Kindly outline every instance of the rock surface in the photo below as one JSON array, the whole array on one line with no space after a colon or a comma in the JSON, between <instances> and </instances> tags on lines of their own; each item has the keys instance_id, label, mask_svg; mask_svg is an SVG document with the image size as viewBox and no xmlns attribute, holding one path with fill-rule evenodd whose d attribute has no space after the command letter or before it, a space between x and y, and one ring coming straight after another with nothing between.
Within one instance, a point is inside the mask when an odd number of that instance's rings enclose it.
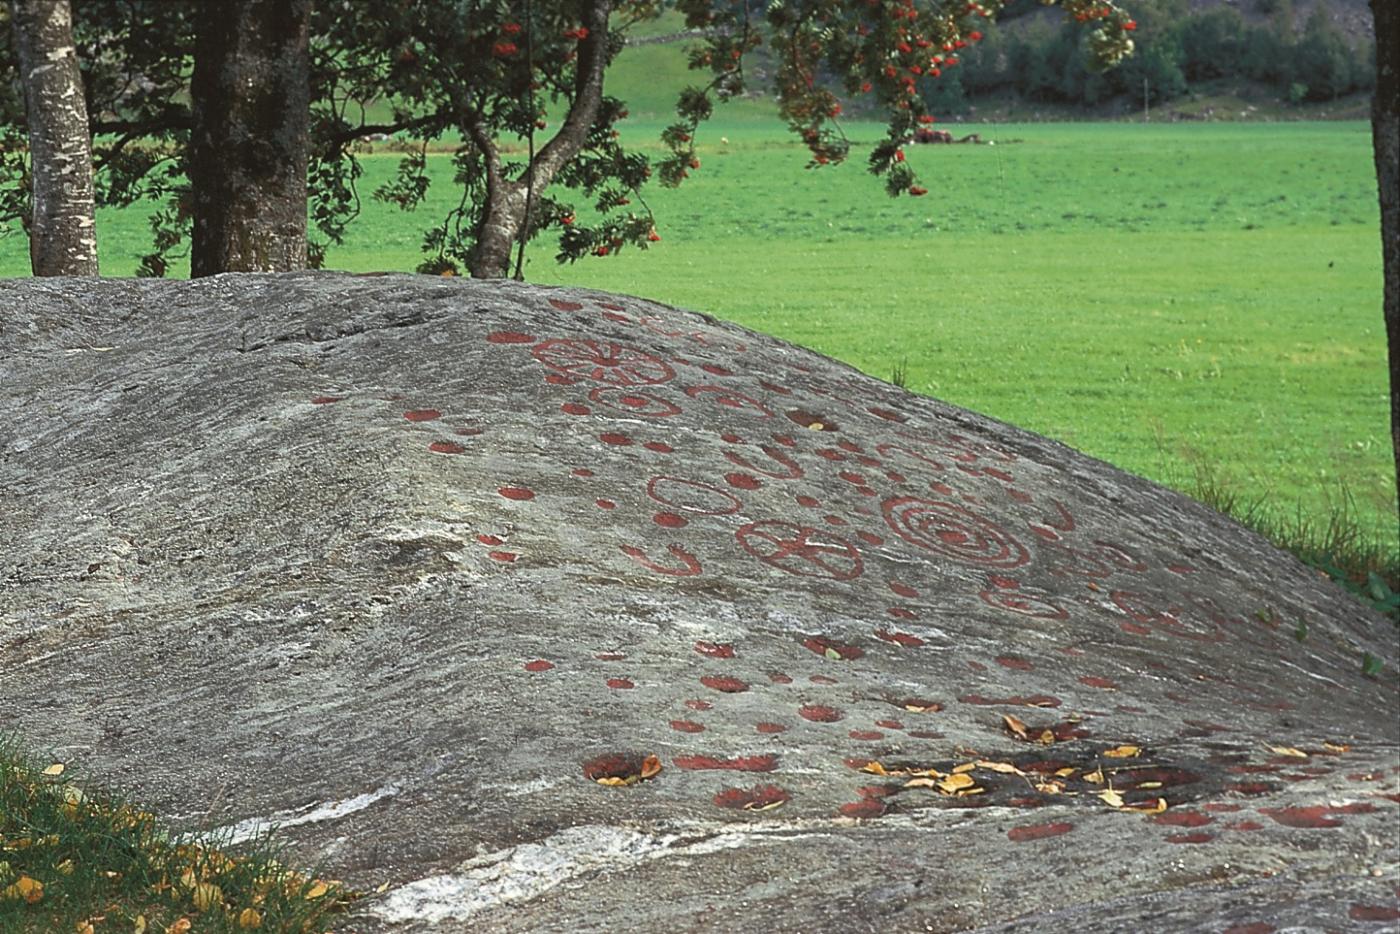
<instances>
[{"instance_id":1,"label":"rock surface","mask_svg":"<svg viewBox=\"0 0 1400 934\"><path fill-rule=\"evenodd\" d=\"M1027 432L886 385L813 353L698 315L632 298L506 283L310 274L158 281L9 281L0 286L0 723L182 822L212 822L243 836L272 823L306 860L366 891L346 930L771 930L778 931L1391 929L1400 913L1400 724L1394 628L1261 539L1189 500ZM1385 661L1379 677L1362 673L1364 652Z\"/></svg>"}]
</instances>

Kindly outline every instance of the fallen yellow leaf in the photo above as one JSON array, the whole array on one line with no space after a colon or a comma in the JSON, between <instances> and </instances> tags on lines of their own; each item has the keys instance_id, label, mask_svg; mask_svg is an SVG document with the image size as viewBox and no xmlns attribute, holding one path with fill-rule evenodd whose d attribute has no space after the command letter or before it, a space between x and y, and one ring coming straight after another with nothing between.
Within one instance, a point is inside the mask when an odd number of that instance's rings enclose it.
<instances>
[{"instance_id":1,"label":"fallen yellow leaf","mask_svg":"<svg viewBox=\"0 0 1400 934\"><path fill-rule=\"evenodd\" d=\"M41 882L26 875L21 875L17 880L0 891L0 900L21 899L30 904L36 903L42 899L44 888Z\"/></svg>"},{"instance_id":2,"label":"fallen yellow leaf","mask_svg":"<svg viewBox=\"0 0 1400 934\"><path fill-rule=\"evenodd\" d=\"M655 755L648 755L642 760L640 775L641 779L649 779L660 773L662 766L660 759Z\"/></svg>"},{"instance_id":3,"label":"fallen yellow leaf","mask_svg":"<svg viewBox=\"0 0 1400 934\"><path fill-rule=\"evenodd\" d=\"M237 917L239 927L251 929L260 927L262 923L262 915L255 909L250 907L242 910Z\"/></svg>"},{"instance_id":4,"label":"fallen yellow leaf","mask_svg":"<svg viewBox=\"0 0 1400 934\"><path fill-rule=\"evenodd\" d=\"M938 780L935 787L942 793L948 795L956 795L964 793L971 793L972 789L976 787L976 783L972 776L966 773L951 774L944 779Z\"/></svg>"},{"instance_id":5,"label":"fallen yellow leaf","mask_svg":"<svg viewBox=\"0 0 1400 934\"><path fill-rule=\"evenodd\" d=\"M304 897L309 900L319 898L325 895L329 890L329 886L324 882L318 880L307 890Z\"/></svg>"},{"instance_id":6,"label":"fallen yellow leaf","mask_svg":"<svg viewBox=\"0 0 1400 934\"><path fill-rule=\"evenodd\" d=\"M884 776L892 774L880 762L872 760L868 762L862 767L861 771L876 775Z\"/></svg>"},{"instance_id":7,"label":"fallen yellow leaf","mask_svg":"<svg viewBox=\"0 0 1400 934\"><path fill-rule=\"evenodd\" d=\"M1061 783L1052 781L1038 783L1034 786L1038 791L1048 794L1059 794L1064 791L1064 787Z\"/></svg>"},{"instance_id":8,"label":"fallen yellow leaf","mask_svg":"<svg viewBox=\"0 0 1400 934\"><path fill-rule=\"evenodd\" d=\"M1324 748L1333 753L1336 754L1344 753L1350 750L1350 745L1346 744L1333 744L1335 743L1325 741L1323 744Z\"/></svg>"},{"instance_id":9,"label":"fallen yellow leaf","mask_svg":"<svg viewBox=\"0 0 1400 934\"><path fill-rule=\"evenodd\" d=\"M1094 784L1101 784L1104 780L1104 776L1101 769L1096 769L1095 771L1084 775L1084 781Z\"/></svg>"},{"instance_id":10,"label":"fallen yellow leaf","mask_svg":"<svg viewBox=\"0 0 1400 934\"><path fill-rule=\"evenodd\" d=\"M138 915L135 919L133 925L133 934L144 934L147 930L147 922L144 915Z\"/></svg>"},{"instance_id":11,"label":"fallen yellow leaf","mask_svg":"<svg viewBox=\"0 0 1400 934\"><path fill-rule=\"evenodd\" d=\"M1161 813L1167 809L1167 804L1165 800L1160 797L1151 802L1138 803L1125 805L1122 809L1136 812L1153 814L1154 813Z\"/></svg>"},{"instance_id":12,"label":"fallen yellow leaf","mask_svg":"<svg viewBox=\"0 0 1400 934\"><path fill-rule=\"evenodd\" d=\"M952 770L952 774L962 774L974 770L978 765L974 762L970 762L955 766Z\"/></svg>"},{"instance_id":13,"label":"fallen yellow leaf","mask_svg":"<svg viewBox=\"0 0 1400 934\"><path fill-rule=\"evenodd\" d=\"M1055 734L1049 729L1044 729L1037 738L1037 740L1040 744L1047 745L1052 745L1056 740Z\"/></svg>"},{"instance_id":14,"label":"fallen yellow leaf","mask_svg":"<svg viewBox=\"0 0 1400 934\"><path fill-rule=\"evenodd\" d=\"M1024 774L1020 769L1010 763L997 761L983 760L978 760L975 764L976 768L992 771L1005 774L1013 774L1020 775Z\"/></svg>"},{"instance_id":15,"label":"fallen yellow leaf","mask_svg":"<svg viewBox=\"0 0 1400 934\"><path fill-rule=\"evenodd\" d=\"M905 782L903 787L908 788L934 788L938 787L938 781L933 778L925 776L912 778Z\"/></svg>"},{"instance_id":16,"label":"fallen yellow leaf","mask_svg":"<svg viewBox=\"0 0 1400 934\"><path fill-rule=\"evenodd\" d=\"M1078 770L1074 767L1066 767L1055 771L1054 775L1057 777L1068 777L1074 774Z\"/></svg>"},{"instance_id":17,"label":"fallen yellow leaf","mask_svg":"<svg viewBox=\"0 0 1400 934\"><path fill-rule=\"evenodd\" d=\"M1142 750L1139 746L1131 745L1121 745L1104 751L1103 756L1111 758L1130 758L1139 756Z\"/></svg>"},{"instance_id":18,"label":"fallen yellow leaf","mask_svg":"<svg viewBox=\"0 0 1400 934\"><path fill-rule=\"evenodd\" d=\"M809 430L820 431L824 429L824 424L820 422L812 422L807 426Z\"/></svg>"},{"instance_id":19,"label":"fallen yellow leaf","mask_svg":"<svg viewBox=\"0 0 1400 934\"><path fill-rule=\"evenodd\" d=\"M43 775L50 778L56 778L62 775L65 770L65 765L61 763L54 763L45 768L42 772Z\"/></svg>"},{"instance_id":20,"label":"fallen yellow leaf","mask_svg":"<svg viewBox=\"0 0 1400 934\"><path fill-rule=\"evenodd\" d=\"M192 897L195 908L202 912L221 905L223 901L223 894L220 887L215 884L206 882L196 885L193 890Z\"/></svg>"},{"instance_id":21,"label":"fallen yellow leaf","mask_svg":"<svg viewBox=\"0 0 1400 934\"><path fill-rule=\"evenodd\" d=\"M1010 732L1023 740L1028 739L1026 724L1022 721L1014 716L1010 715L1003 715L1003 720L1006 727Z\"/></svg>"},{"instance_id":22,"label":"fallen yellow leaf","mask_svg":"<svg viewBox=\"0 0 1400 934\"><path fill-rule=\"evenodd\" d=\"M1094 793L1106 803L1113 807L1118 808L1123 807L1124 802L1120 794L1111 788Z\"/></svg>"},{"instance_id":23,"label":"fallen yellow leaf","mask_svg":"<svg viewBox=\"0 0 1400 934\"><path fill-rule=\"evenodd\" d=\"M1155 781L1141 782L1137 787L1140 789L1156 789L1162 787L1162 782Z\"/></svg>"},{"instance_id":24,"label":"fallen yellow leaf","mask_svg":"<svg viewBox=\"0 0 1400 934\"><path fill-rule=\"evenodd\" d=\"M182 917L167 926L166 934L187 934L191 929L193 925L192 921L186 917Z\"/></svg>"},{"instance_id":25,"label":"fallen yellow leaf","mask_svg":"<svg viewBox=\"0 0 1400 934\"><path fill-rule=\"evenodd\" d=\"M1303 751L1293 747L1271 746L1267 747L1275 754L1280 756L1305 759L1309 758L1309 754Z\"/></svg>"},{"instance_id":26,"label":"fallen yellow leaf","mask_svg":"<svg viewBox=\"0 0 1400 934\"><path fill-rule=\"evenodd\" d=\"M89 921L80 921L75 924L75 929L78 934L95 934L93 924Z\"/></svg>"}]
</instances>

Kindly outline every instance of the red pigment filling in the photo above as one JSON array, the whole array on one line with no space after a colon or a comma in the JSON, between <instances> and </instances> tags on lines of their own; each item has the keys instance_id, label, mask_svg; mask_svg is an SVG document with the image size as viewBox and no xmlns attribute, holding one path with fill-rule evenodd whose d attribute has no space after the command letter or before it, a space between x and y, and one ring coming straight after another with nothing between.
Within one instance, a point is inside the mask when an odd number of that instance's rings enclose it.
<instances>
[{"instance_id":1,"label":"red pigment filling","mask_svg":"<svg viewBox=\"0 0 1400 934\"><path fill-rule=\"evenodd\" d=\"M763 785L749 789L727 788L716 794L713 799L715 804L720 807L735 809L758 809L772 806L791 800L790 794L782 788L772 785Z\"/></svg>"},{"instance_id":2,"label":"red pigment filling","mask_svg":"<svg viewBox=\"0 0 1400 934\"><path fill-rule=\"evenodd\" d=\"M423 409L419 410L412 410L404 412L404 418L411 422L422 422L435 420L441 417L440 411L433 409Z\"/></svg>"},{"instance_id":3,"label":"red pigment filling","mask_svg":"<svg viewBox=\"0 0 1400 934\"><path fill-rule=\"evenodd\" d=\"M625 307L616 304L599 302L599 307L608 310L619 312L625 311Z\"/></svg>"},{"instance_id":4,"label":"red pigment filling","mask_svg":"<svg viewBox=\"0 0 1400 934\"><path fill-rule=\"evenodd\" d=\"M836 449L828 448L824 448L817 451L818 455L830 461L845 461L846 455Z\"/></svg>"},{"instance_id":5,"label":"red pigment filling","mask_svg":"<svg viewBox=\"0 0 1400 934\"><path fill-rule=\"evenodd\" d=\"M614 312L606 312L602 315L606 319L622 323L630 323L630 319L625 315Z\"/></svg>"},{"instance_id":6,"label":"red pigment filling","mask_svg":"<svg viewBox=\"0 0 1400 934\"><path fill-rule=\"evenodd\" d=\"M643 444L643 447L651 451L659 453L673 453L675 449L671 446L663 442L654 441Z\"/></svg>"},{"instance_id":7,"label":"red pigment filling","mask_svg":"<svg viewBox=\"0 0 1400 934\"><path fill-rule=\"evenodd\" d=\"M497 546L503 544L503 540L497 536L486 534L481 534L477 536L477 540L482 544L492 546Z\"/></svg>"},{"instance_id":8,"label":"red pigment filling","mask_svg":"<svg viewBox=\"0 0 1400 934\"><path fill-rule=\"evenodd\" d=\"M534 336L525 333L513 331L496 331L487 335L487 341L492 343L501 344L513 344L532 343L536 340Z\"/></svg>"},{"instance_id":9,"label":"red pigment filling","mask_svg":"<svg viewBox=\"0 0 1400 934\"><path fill-rule=\"evenodd\" d=\"M823 705L805 705L799 708L798 713L801 717L809 721L827 723L836 722L844 718L844 713L835 708Z\"/></svg>"},{"instance_id":10,"label":"red pigment filling","mask_svg":"<svg viewBox=\"0 0 1400 934\"><path fill-rule=\"evenodd\" d=\"M713 375L726 376L732 375L732 371L718 364L702 364L700 368L704 371Z\"/></svg>"},{"instance_id":11,"label":"red pigment filling","mask_svg":"<svg viewBox=\"0 0 1400 934\"><path fill-rule=\"evenodd\" d=\"M918 614L910 609L903 607L891 607L887 609L890 616L901 619L914 619L918 618Z\"/></svg>"},{"instance_id":12,"label":"red pigment filling","mask_svg":"<svg viewBox=\"0 0 1400 934\"><path fill-rule=\"evenodd\" d=\"M878 817L884 814L887 808L886 804L878 798L871 797L855 802L843 804L839 807L839 813L843 816L862 819Z\"/></svg>"},{"instance_id":13,"label":"red pigment filling","mask_svg":"<svg viewBox=\"0 0 1400 934\"><path fill-rule=\"evenodd\" d=\"M1068 822L1051 822L1046 823L1013 827L1007 833L1008 838L1013 842L1024 842L1062 835L1069 832L1073 829L1073 824Z\"/></svg>"},{"instance_id":14,"label":"red pigment filling","mask_svg":"<svg viewBox=\"0 0 1400 934\"><path fill-rule=\"evenodd\" d=\"M891 643L913 648L925 645L925 640L913 635L882 629L873 632L878 638ZM894 614L894 608L890 612Z\"/></svg>"},{"instance_id":15,"label":"red pigment filling","mask_svg":"<svg viewBox=\"0 0 1400 934\"><path fill-rule=\"evenodd\" d=\"M793 680L790 676L780 672L770 672L768 676L772 683L781 684L791 684Z\"/></svg>"},{"instance_id":16,"label":"red pigment filling","mask_svg":"<svg viewBox=\"0 0 1400 934\"><path fill-rule=\"evenodd\" d=\"M1166 842L1174 844L1199 844L1211 842L1215 839L1214 834L1207 832L1193 832L1195 833L1173 834L1166 836Z\"/></svg>"},{"instance_id":17,"label":"red pigment filling","mask_svg":"<svg viewBox=\"0 0 1400 934\"><path fill-rule=\"evenodd\" d=\"M813 497L805 495L796 496L796 502L801 506L809 508L820 506L820 501Z\"/></svg>"},{"instance_id":18,"label":"red pigment filling","mask_svg":"<svg viewBox=\"0 0 1400 934\"><path fill-rule=\"evenodd\" d=\"M1257 831L1263 829L1263 825L1257 822L1248 820L1240 820L1225 825L1226 829L1234 831L1248 832Z\"/></svg>"},{"instance_id":19,"label":"red pigment filling","mask_svg":"<svg viewBox=\"0 0 1400 934\"><path fill-rule=\"evenodd\" d=\"M908 732L908 736L918 739L935 740L939 740L944 738L944 733L933 731L914 730Z\"/></svg>"},{"instance_id":20,"label":"red pigment filling","mask_svg":"<svg viewBox=\"0 0 1400 934\"><path fill-rule=\"evenodd\" d=\"M636 686L631 680L624 678L611 678L606 681L607 686L612 689L631 689Z\"/></svg>"},{"instance_id":21,"label":"red pigment filling","mask_svg":"<svg viewBox=\"0 0 1400 934\"><path fill-rule=\"evenodd\" d=\"M733 645L716 643L701 640L695 642L694 648L697 653L714 658L735 658L735 650Z\"/></svg>"},{"instance_id":22,"label":"red pigment filling","mask_svg":"<svg viewBox=\"0 0 1400 934\"><path fill-rule=\"evenodd\" d=\"M1267 794L1273 790L1273 786L1267 783L1261 782L1249 782L1245 783L1239 783L1229 784L1225 786L1225 790L1243 795L1251 796Z\"/></svg>"},{"instance_id":23,"label":"red pigment filling","mask_svg":"<svg viewBox=\"0 0 1400 934\"><path fill-rule=\"evenodd\" d=\"M572 475L577 477L586 478L594 476L594 471L586 468L579 468L572 471Z\"/></svg>"},{"instance_id":24,"label":"red pigment filling","mask_svg":"<svg viewBox=\"0 0 1400 934\"><path fill-rule=\"evenodd\" d=\"M555 668L554 664L546 660L533 660L524 664L524 670L531 672L542 672Z\"/></svg>"},{"instance_id":25,"label":"red pigment filling","mask_svg":"<svg viewBox=\"0 0 1400 934\"><path fill-rule=\"evenodd\" d=\"M444 454L460 454L466 450L462 445L449 441L434 441L428 446L431 451Z\"/></svg>"},{"instance_id":26,"label":"red pigment filling","mask_svg":"<svg viewBox=\"0 0 1400 934\"><path fill-rule=\"evenodd\" d=\"M756 731L762 734L773 734L785 732L787 727L781 724L770 722L758 722L755 726Z\"/></svg>"},{"instance_id":27,"label":"red pigment filling","mask_svg":"<svg viewBox=\"0 0 1400 934\"><path fill-rule=\"evenodd\" d=\"M900 721L890 720L877 720L876 725L885 729L893 729L897 730L903 728Z\"/></svg>"},{"instance_id":28,"label":"red pigment filling","mask_svg":"<svg viewBox=\"0 0 1400 934\"><path fill-rule=\"evenodd\" d=\"M815 684L828 686L837 684L838 680L829 676L821 675L813 675L809 677L809 681Z\"/></svg>"},{"instance_id":29,"label":"red pigment filling","mask_svg":"<svg viewBox=\"0 0 1400 934\"><path fill-rule=\"evenodd\" d=\"M878 546L884 544L884 539L877 535L868 532L862 531L857 533L857 537L864 542L868 544Z\"/></svg>"},{"instance_id":30,"label":"red pigment filling","mask_svg":"<svg viewBox=\"0 0 1400 934\"><path fill-rule=\"evenodd\" d=\"M1328 816L1329 809L1324 806L1305 807L1261 808L1259 812L1271 818L1276 822L1287 827L1311 829L1333 828L1342 826L1342 820Z\"/></svg>"},{"instance_id":31,"label":"red pigment filling","mask_svg":"<svg viewBox=\"0 0 1400 934\"><path fill-rule=\"evenodd\" d=\"M589 407L578 403L566 403L560 406L561 411L567 414L578 416L584 416L589 415L591 411Z\"/></svg>"},{"instance_id":32,"label":"red pigment filling","mask_svg":"<svg viewBox=\"0 0 1400 934\"><path fill-rule=\"evenodd\" d=\"M677 768L688 770L728 770L762 772L774 771L777 767L777 756L773 754L743 756L726 759L717 757L694 755L675 756L672 761Z\"/></svg>"},{"instance_id":33,"label":"red pigment filling","mask_svg":"<svg viewBox=\"0 0 1400 934\"><path fill-rule=\"evenodd\" d=\"M995 657L995 662L1005 668L1010 669L1028 671L1033 669L1033 664L1024 659L1015 656L1005 655Z\"/></svg>"},{"instance_id":34,"label":"red pigment filling","mask_svg":"<svg viewBox=\"0 0 1400 934\"><path fill-rule=\"evenodd\" d=\"M672 729L680 732L693 733L703 732L705 728L702 724L689 720L671 720L669 724Z\"/></svg>"},{"instance_id":35,"label":"red pigment filling","mask_svg":"<svg viewBox=\"0 0 1400 934\"><path fill-rule=\"evenodd\" d=\"M1271 924L1260 922L1252 922L1234 925L1224 930L1221 934L1274 934L1278 929Z\"/></svg>"},{"instance_id":36,"label":"red pigment filling","mask_svg":"<svg viewBox=\"0 0 1400 934\"><path fill-rule=\"evenodd\" d=\"M484 433L484 429L477 427L460 427L453 430L455 435L462 436L476 436Z\"/></svg>"},{"instance_id":37,"label":"red pigment filling","mask_svg":"<svg viewBox=\"0 0 1400 934\"><path fill-rule=\"evenodd\" d=\"M552 385L573 385L575 380L561 373L551 373L545 376L545 382Z\"/></svg>"},{"instance_id":38,"label":"red pigment filling","mask_svg":"<svg viewBox=\"0 0 1400 934\"><path fill-rule=\"evenodd\" d=\"M1028 503L1032 501L1031 495L1020 490L1012 489L1008 489L1007 492L1010 497L1015 500L1022 503Z\"/></svg>"},{"instance_id":39,"label":"red pigment filling","mask_svg":"<svg viewBox=\"0 0 1400 934\"><path fill-rule=\"evenodd\" d=\"M887 409L879 408L868 408L867 411L871 414L877 417L888 421L901 422L907 421L906 417Z\"/></svg>"},{"instance_id":40,"label":"red pigment filling","mask_svg":"<svg viewBox=\"0 0 1400 934\"><path fill-rule=\"evenodd\" d=\"M1118 689L1116 683L1108 679L1095 676L1085 676L1078 678L1079 682L1087 686L1104 689Z\"/></svg>"},{"instance_id":41,"label":"red pigment filling","mask_svg":"<svg viewBox=\"0 0 1400 934\"><path fill-rule=\"evenodd\" d=\"M851 471L842 471L838 474L842 479L854 485L863 486L868 485L865 477L861 474Z\"/></svg>"},{"instance_id":42,"label":"red pigment filling","mask_svg":"<svg viewBox=\"0 0 1400 934\"><path fill-rule=\"evenodd\" d=\"M519 501L527 501L534 498L535 494L531 489L524 487L501 487L498 491L501 496L508 499Z\"/></svg>"},{"instance_id":43,"label":"red pigment filling","mask_svg":"<svg viewBox=\"0 0 1400 934\"><path fill-rule=\"evenodd\" d=\"M833 654L841 660L854 660L863 657L864 653L859 647L834 641L823 637L811 637L803 641L804 647L817 654L829 657Z\"/></svg>"},{"instance_id":44,"label":"red pigment filling","mask_svg":"<svg viewBox=\"0 0 1400 934\"><path fill-rule=\"evenodd\" d=\"M747 691L749 687L748 683L736 678L728 676L709 675L699 678L702 684L714 690L726 693L739 693Z\"/></svg>"},{"instance_id":45,"label":"red pigment filling","mask_svg":"<svg viewBox=\"0 0 1400 934\"><path fill-rule=\"evenodd\" d=\"M976 661L969 661L967 664L970 669L974 671L983 672L987 670L987 667L981 663Z\"/></svg>"},{"instance_id":46,"label":"red pigment filling","mask_svg":"<svg viewBox=\"0 0 1400 934\"><path fill-rule=\"evenodd\" d=\"M664 512L658 512L653 517L653 522L660 526L668 528L680 528L685 526L689 523L685 518L674 513Z\"/></svg>"},{"instance_id":47,"label":"red pigment filling","mask_svg":"<svg viewBox=\"0 0 1400 934\"><path fill-rule=\"evenodd\" d=\"M626 656L620 653L598 653L594 656L596 660L605 661L617 661L624 660Z\"/></svg>"},{"instance_id":48,"label":"red pigment filling","mask_svg":"<svg viewBox=\"0 0 1400 934\"><path fill-rule=\"evenodd\" d=\"M1400 908L1385 906L1363 905L1358 903L1354 903L1350 906L1348 914L1351 919L1359 921L1388 921L1400 919Z\"/></svg>"},{"instance_id":49,"label":"red pigment filling","mask_svg":"<svg viewBox=\"0 0 1400 934\"><path fill-rule=\"evenodd\" d=\"M558 310L570 312L581 310L583 306L579 303L575 302L550 298L549 303Z\"/></svg>"},{"instance_id":50,"label":"red pigment filling","mask_svg":"<svg viewBox=\"0 0 1400 934\"><path fill-rule=\"evenodd\" d=\"M795 440L790 436L776 434L772 436L775 442L786 447L794 447L796 444Z\"/></svg>"},{"instance_id":51,"label":"red pigment filling","mask_svg":"<svg viewBox=\"0 0 1400 934\"><path fill-rule=\"evenodd\" d=\"M624 434L618 433L603 433L598 436L601 441L607 444L622 446L630 445L633 443L631 438Z\"/></svg>"},{"instance_id":52,"label":"red pigment filling","mask_svg":"<svg viewBox=\"0 0 1400 934\"><path fill-rule=\"evenodd\" d=\"M919 596L919 591L912 587L897 580L891 580L888 584L890 590L899 595L906 598L915 598Z\"/></svg>"},{"instance_id":53,"label":"red pigment filling","mask_svg":"<svg viewBox=\"0 0 1400 934\"><path fill-rule=\"evenodd\" d=\"M721 433L721 439L727 443L734 444L743 444L744 442L742 438L736 434L729 432Z\"/></svg>"},{"instance_id":54,"label":"red pigment filling","mask_svg":"<svg viewBox=\"0 0 1400 934\"><path fill-rule=\"evenodd\" d=\"M342 401L343 397L327 396L316 396L311 399L311 404L320 405L330 404Z\"/></svg>"},{"instance_id":55,"label":"red pigment filling","mask_svg":"<svg viewBox=\"0 0 1400 934\"><path fill-rule=\"evenodd\" d=\"M1152 818L1154 823L1171 826L1190 827L1199 827L1212 823L1214 819L1209 814L1190 809L1177 809L1163 813Z\"/></svg>"},{"instance_id":56,"label":"red pigment filling","mask_svg":"<svg viewBox=\"0 0 1400 934\"><path fill-rule=\"evenodd\" d=\"M760 380L759 383L763 388L781 395L791 395L791 390L783 386L764 380Z\"/></svg>"},{"instance_id":57,"label":"red pigment filling","mask_svg":"<svg viewBox=\"0 0 1400 934\"><path fill-rule=\"evenodd\" d=\"M885 734L881 732L872 730L852 730L848 732L849 738L859 741L874 741L883 739Z\"/></svg>"},{"instance_id":58,"label":"red pigment filling","mask_svg":"<svg viewBox=\"0 0 1400 934\"><path fill-rule=\"evenodd\" d=\"M837 526L846 526L848 523L845 519L835 515L826 515L823 518L826 523Z\"/></svg>"},{"instance_id":59,"label":"red pigment filling","mask_svg":"<svg viewBox=\"0 0 1400 934\"><path fill-rule=\"evenodd\" d=\"M711 702L701 699L692 699L685 701L685 706L692 710L701 711L711 710L713 706Z\"/></svg>"},{"instance_id":60,"label":"red pigment filling","mask_svg":"<svg viewBox=\"0 0 1400 934\"><path fill-rule=\"evenodd\" d=\"M736 472L725 474L725 481L735 488L747 490L756 490L762 486L762 482L756 478L747 474Z\"/></svg>"},{"instance_id":61,"label":"red pigment filling","mask_svg":"<svg viewBox=\"0 0 1400 934\"><path fill-rule=\"evenodd\" d=\"M499 562L506 563L514 562L518 558L518 554L504 551L490 551L489 557Z\"/></svg>"},{"instance_id":62,"label":"red pigment filling","mask_svg":"<svg viewBox=\"0 0 1400 934\"><path fill-rule=\"evenodd\" d=\"M598 508L610 510L616 507L616 503L610 500L604 499L596 499L595 504Z\"/></svg>"}]
</instances>

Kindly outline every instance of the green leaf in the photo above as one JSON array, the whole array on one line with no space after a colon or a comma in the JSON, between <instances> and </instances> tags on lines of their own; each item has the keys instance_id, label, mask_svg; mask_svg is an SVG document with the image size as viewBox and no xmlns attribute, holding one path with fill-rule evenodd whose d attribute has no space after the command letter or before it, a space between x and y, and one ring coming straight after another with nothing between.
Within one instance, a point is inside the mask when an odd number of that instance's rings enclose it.
<instances>
[{"instance_id":1,"label":"green leaf","mask_svg":"<svg viewBox=\"0 0 1400 934\"><path fill-rule=\"evenodd\" d=\"M1362 667L1363 675L1374 678L1378 676L1384 667L1384 663L1382 659L1367 652L1363 654Z\"/></svg>"}]
</instances>

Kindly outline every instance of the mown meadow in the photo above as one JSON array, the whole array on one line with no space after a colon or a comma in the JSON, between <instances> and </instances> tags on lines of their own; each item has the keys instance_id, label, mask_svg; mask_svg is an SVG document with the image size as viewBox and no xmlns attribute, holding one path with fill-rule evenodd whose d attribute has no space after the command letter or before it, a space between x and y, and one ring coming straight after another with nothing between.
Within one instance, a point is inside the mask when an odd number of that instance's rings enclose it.
<instances>
[{"instance_id":1,"label":"mown meadow","mask_svg":"<svg viewBox=\"0 0 1400 934\"><path fill-rule=\"evenodd\" d=\"M1051 436L1130 471L1191 491L1205 487L1278 524L1309 523L1320 529L1345 509L1379 553L1397 554L1375 185L1367 125L1360 123L1043 124L959 126L982 136L984 145L910 146L907 152L931 189L926 197L890 200L859 162L807 171L805 151L759 108L744 103L706 127L699 169L681 189L644 191L663 239L650 250L559 266L546 239L528 251L527 279L620 291L703 310L819 350L877 376ZM423 231L453 202L447 153L429 156L436 180L427 203L412 214L373 200L370 193L391 175L401 155L382 144L364 157L363 210L344 245L329 251L328 267L358 271L414 269ZM133 209L98 216L104 274L131 275L148 240L144 211ZM24 240L0 238L0 276L27 273ZM626 135L638 146L650 146L662 124L659 108L641 111ZM847 126L857 152L882 131L871 122Z\"/></svg>"}]
</instances>

